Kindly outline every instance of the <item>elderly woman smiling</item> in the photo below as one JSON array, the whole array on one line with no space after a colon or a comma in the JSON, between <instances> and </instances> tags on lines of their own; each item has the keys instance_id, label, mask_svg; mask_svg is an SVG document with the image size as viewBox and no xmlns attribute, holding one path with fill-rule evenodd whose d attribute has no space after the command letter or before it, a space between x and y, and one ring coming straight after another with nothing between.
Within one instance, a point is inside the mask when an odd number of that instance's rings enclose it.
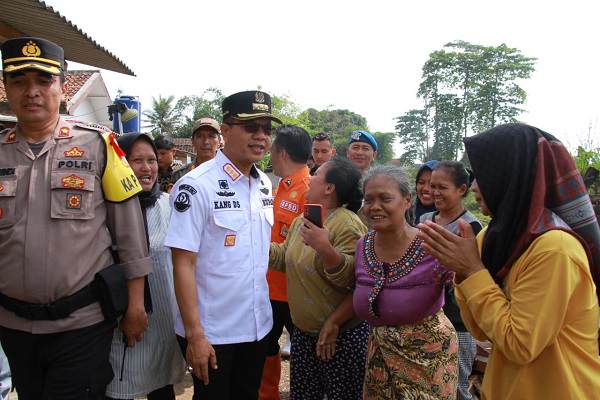
<instances>
[{"instance_id":1,"label":"elderly woman smiling","mask_svg":"<svg viewBox=\"0 0 600 400\"><path fill-rule=\"evenodd\" d=\"M367 171L362 180L364 199L364 212L373 230L358 241L356 251L355 272L357 281L354 296L354 307L358 315L366 320L371 326L367 352L367 361L363 393L364 399L440 399L455 400L458 374L456 331L442 309L444 302L444 287L451 282L453 273L447 270L422 248L422 240L417 237L417 229L411 226L406 217L411 206L410 181L400 167L378 166Z\"/></svg>"}]
</instances>

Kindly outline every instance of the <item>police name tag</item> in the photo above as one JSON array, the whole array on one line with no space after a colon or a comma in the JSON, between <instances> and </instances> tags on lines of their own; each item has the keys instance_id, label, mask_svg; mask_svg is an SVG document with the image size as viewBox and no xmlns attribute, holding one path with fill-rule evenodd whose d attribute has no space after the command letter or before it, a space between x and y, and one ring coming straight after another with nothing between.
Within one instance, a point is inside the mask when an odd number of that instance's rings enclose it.
<instances>
[{"instance_id":1,"label":"police name tag","mask_svg":"<svg viewBox=\"0 0 600 400\"><path fill-rule=\"evenodd\" d=\"M212 200L213 209L215 212L231 210L242 210L242 206L240 202L237 198L231 197L233 198L217 198Z\"/></svg>"}]
</instances>

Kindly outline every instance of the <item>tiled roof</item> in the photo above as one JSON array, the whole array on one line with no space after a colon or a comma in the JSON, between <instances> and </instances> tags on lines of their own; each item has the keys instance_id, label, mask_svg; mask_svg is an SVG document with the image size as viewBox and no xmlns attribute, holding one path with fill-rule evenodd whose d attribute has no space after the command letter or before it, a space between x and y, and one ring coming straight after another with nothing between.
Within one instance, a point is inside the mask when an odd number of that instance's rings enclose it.
<instances>
[{"instance_id":1,"label":"tiled roof","mask_svg":"<svg viewBox=\"0 0 600 400\"><path fill-rule=\"evenodd\" d=\"M61 108L62 109L66 108L66 104L72 99L85 84L90 78L93 74L99 72L98 70L75 70L73 71L69 71L66 77L66 81L68 85L67 93L63 96ZM7 99L3 80L0 78L0 103L7 103Z\"/></svg>"},{"instance_id":2,"label":"tiled roof","mask_svg":"<svg viewBox=\"0 0 600 400\"><path fill-rule=\"evenodd\" d=\"M85 84L88 80L94 73L99 72L98 70L77 70L75 71L69 71L66 77L66 80L68 84L68 88L64 100L68 101L74 97L77 93Z\"/></svg>"},{"instance_id":3,"label":"tiled roof","mask_svg":"<svg viewBox=\"0 0 600 400\"><path fill-rule=\"evenodd\" d=\"M175 144L176 149L188 153L195 155L197 153L196 152L192 144L192 142L191 138L174 138Z\"/></svg>"}]
</instances>

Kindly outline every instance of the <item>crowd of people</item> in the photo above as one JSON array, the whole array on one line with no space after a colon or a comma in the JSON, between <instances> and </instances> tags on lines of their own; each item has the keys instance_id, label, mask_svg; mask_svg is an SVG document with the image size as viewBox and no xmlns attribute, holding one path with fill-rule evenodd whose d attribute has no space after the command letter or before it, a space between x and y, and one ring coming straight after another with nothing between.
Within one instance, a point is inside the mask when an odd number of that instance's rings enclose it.
<instances>
[{"instance_id":1,"label":"crowd of people","mask_svg":"<svg viewBox=\"0 0 600 400\"><path fill-rule=\"evenodd\" d=\"M600 229L581 178L566 148L552 135L525 124L504 124L463 140L471 169L459 161L427 161L420 166L413 182L403 167L375 164L379 144L371 133L360 129L349 134L346 156L336 155L334 137L325 131L312 137L300 126L286 125L272 112L270 95L260 90L237 92L223 99L222 122L202 117L194 123L190 137L197 157L181 168L174 168L175 141L167 135L153 137L136 131L118 135L96 125L67 120L60 115L61 96L66 92L66 65L62 48L41 38L14 38L2 44L3 81L9 103L18 120L16 127L0 132L0 275L0 303L0 399L12 385L21 399L126 399L175 400L175 386L189 369L193 380L194 399L278 400L281 362L279 343L284 327L290 335L290 400L409 399L471 399L470 377L478 340L493 342L481 392L482 399L592 399L600 394L600 360L598 344L600 281ZM490 223L486 227L462 205L470 190ZM268 152L277 184L256 165ZM303 211L309 205L323 211L321 224L307 217Z\"/></svg>"}]
</instances>

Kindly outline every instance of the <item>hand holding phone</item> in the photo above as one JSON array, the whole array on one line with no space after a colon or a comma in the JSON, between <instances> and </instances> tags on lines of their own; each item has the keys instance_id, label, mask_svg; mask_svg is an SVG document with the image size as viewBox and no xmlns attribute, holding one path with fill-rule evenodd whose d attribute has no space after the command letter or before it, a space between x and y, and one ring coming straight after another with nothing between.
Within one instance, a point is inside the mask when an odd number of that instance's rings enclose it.
<instances>
[{"instance_id":1,"label":"hand holding phone","mask_svg":"<svg viewBox=\"0 0 600 400\"><path fill-rule=\"evenodd\" d=\"M320 204L304 204L304 217L320 228L323 228L323 219L324 221L323 212L323 206Z\"/></svg>"}]
</instances>

